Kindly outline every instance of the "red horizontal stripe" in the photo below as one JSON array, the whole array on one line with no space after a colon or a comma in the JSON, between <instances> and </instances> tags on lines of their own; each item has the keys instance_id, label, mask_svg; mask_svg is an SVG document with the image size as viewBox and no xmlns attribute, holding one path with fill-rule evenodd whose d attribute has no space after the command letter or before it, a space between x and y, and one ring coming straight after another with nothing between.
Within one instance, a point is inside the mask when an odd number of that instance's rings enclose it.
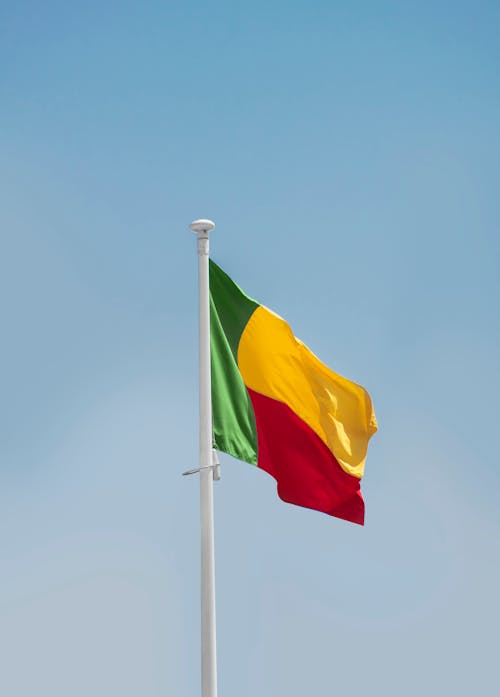
<instances>
[{"instance_id":1,"label":"red horizontal stripe","mask_svg":"<svg viewBox=\"0 0 500 697\"><path fill-rule=\"evenodd\" d=\"M276 479L279 497L286 502L320 511L362 525L364 521L364 503L360 489L360 480L348 474L342 469L329 449L316 433L285 404L249 389L249 394L254 408L258 442L258 466Z\"/></svg>"}]
</instances>

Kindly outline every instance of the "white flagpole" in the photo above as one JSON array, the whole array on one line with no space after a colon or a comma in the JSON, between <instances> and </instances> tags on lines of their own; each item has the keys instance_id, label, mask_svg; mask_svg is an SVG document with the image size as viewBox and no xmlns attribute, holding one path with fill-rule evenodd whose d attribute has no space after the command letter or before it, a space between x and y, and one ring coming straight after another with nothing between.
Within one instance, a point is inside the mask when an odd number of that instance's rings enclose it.
<instances>
[{"instance_id":1,"label":"white flagpole","mask_svg":"<svg viewBox=\"0 0 500 697\"><path fill-rule=\"evenodd\" d=\"M196 220L189 227L198 235L199 298L199 376L200 383L199 400L199 453L201 545L201 675L202 697L217 697L216 632L215 594L214 524L213 501L213 482L216 471L213 450L212 427L210 341L209 259L209 233L216 226L211 220Z\"/></svg>"}]
</instances>

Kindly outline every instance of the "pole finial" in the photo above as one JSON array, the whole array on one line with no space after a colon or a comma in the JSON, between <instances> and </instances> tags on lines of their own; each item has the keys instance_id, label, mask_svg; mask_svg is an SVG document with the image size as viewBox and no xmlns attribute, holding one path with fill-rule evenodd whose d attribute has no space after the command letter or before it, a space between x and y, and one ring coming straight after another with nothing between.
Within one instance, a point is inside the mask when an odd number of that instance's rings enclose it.
<instances>
[{"instance_id":1,"label":"pole finial","mask_svg":"<svg viewBox=\"0 0 500 697\"><path fill-rule=\"evenodd\" d=\"M215 228L215 224L213 221L206 219L199 219L192 222L189 227L190 227L191 231L197 234L202 233L208 233Z\"/></svg>"}]
</instances>

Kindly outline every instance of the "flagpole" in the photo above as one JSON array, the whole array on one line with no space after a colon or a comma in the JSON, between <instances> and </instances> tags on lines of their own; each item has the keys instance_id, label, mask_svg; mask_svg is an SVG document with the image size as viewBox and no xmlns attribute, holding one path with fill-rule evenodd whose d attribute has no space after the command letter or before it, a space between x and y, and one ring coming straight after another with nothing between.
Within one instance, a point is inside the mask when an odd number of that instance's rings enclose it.
<instances>
[{"instance_id":1,"label":"flagpole","mask_svg":"<svg viewBox=\"0 0 500 697\"><path fill-rule=\"evenodd\" d=\"M215 462L213 456L210 351L210 310L209 287L209 233L216 226L211 220L196 220L190 226L191 230L197 234L198 261L199 302L199 449L201 552L201 697L217 697L216 632L215 595L214 521L213 502L213 484L215 469Z\"/></svg>"}]
</instances>

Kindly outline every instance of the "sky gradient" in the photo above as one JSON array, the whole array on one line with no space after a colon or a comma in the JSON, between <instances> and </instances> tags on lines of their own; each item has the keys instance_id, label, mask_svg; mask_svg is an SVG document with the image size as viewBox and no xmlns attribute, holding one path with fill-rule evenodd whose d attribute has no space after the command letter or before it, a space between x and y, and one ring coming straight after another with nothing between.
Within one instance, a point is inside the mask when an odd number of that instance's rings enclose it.
<instances>
[{"instance_id":1,"label":"sky gradient","mask_svg":"<svg viewBox=\"0 0 500 697\"><path fill-rule=\"evenodd\" d=\"M286 318L295 332L330 368L364 385L372 396L380 429L371 441L363 485L366 504L365 528L280 502L270 476L222 455L222 480L216 484L216 562L220 696L258 697L325 695L399 697L486 694L496 682L500 578L497 438L500 181L499 5L495 2L191 2L19 2L5 2L0 11L0 171L1 189L0 311L2 316L0 430L0 693L12 697L154 697L199 695L199 532L197 480L179 474L197 464L197 323L196 244L187 226L195 217L213 217L212 256L248 294Z\"/></svg>"}]
</instances>

